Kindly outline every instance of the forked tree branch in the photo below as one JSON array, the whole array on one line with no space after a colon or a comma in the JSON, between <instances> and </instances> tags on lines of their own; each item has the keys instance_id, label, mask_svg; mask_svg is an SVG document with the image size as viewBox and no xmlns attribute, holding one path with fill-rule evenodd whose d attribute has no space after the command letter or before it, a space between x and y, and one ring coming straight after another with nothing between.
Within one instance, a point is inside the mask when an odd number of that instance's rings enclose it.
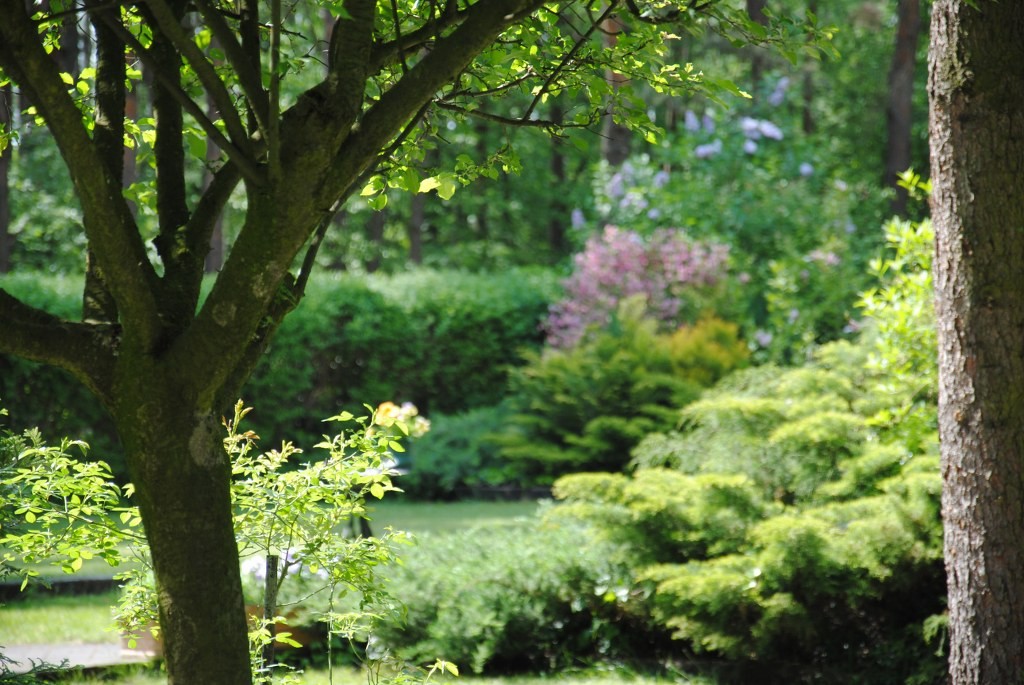
<instances>
[{"instance_id":1,"label":"forked tree branch","mask_svg":"<svg viewBox=\"0 0 1024 685\"><path fill-rule=\"evenodd\" d=\"M254 115L259 129L265 132L268 124L268 109L267 94L262 85L258 51L255 57L243 48L247 41L244 36L241 44L221 13L207 0L195 0L197 8L216 39L218 44L224 51L226 57L232 68L238 76L239 82L250 108Z\"/></svg>"},{"instance_id":2,"label":"forked tree branch","mask_svg":"<svg viewBox=\"0 0 1024 685\"><path fill-rule=\"evenodd\" d=\"M122 180L114 176L99 154L83 123L81 112L72 100L55 64L38 38L38 29L28 15L22 0L0 0L0 65L29 96L49 125L70 174L82 207L85 233L102 269L105 282L117 303L121 320L132 343L145 346L153 343L160 334L157 296L158 281L122 192Z\"/></svg>"},{"instance_id":3,"label":"forked tree branch","mask_svg":"<svg viewBox=\"0 0 1024 685\"><path fill-rule=\"evenodd\" d=\"M104 19L109 27L118 34L132 51L144 64L167 91L198 124L211 139L227 154L230 162L238 166L245 179L257 185L264 185L263 174L259 171L254 160L246 154L237 146L206 116L201 107L182 90L177 72L170 74L153 54L145 47L119 21ZM8 2L13 0L2 0Z\"/></svg>"}]
</instances>

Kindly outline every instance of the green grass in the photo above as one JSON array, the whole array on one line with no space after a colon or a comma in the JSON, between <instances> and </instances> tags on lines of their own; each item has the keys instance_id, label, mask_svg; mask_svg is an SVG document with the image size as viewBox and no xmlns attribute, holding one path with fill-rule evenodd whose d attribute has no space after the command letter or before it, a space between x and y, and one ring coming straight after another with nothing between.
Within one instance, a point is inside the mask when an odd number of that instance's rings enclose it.
<instances>
[{"instance_id":1,"label":"green grass","mask_svg":"<svg viewBox=\"0 0 1024 685\"><path fill-rule=\"evenodd\" d=\"M715 685L714 681L703 677L678 674L671 678L661 678L613 671L605 673L581 674L554 674L543 676L488 677L464 676L455 679L450 677L440 678L434 677L428 682L438 685L683 685ZM108 675L102 680L97 676L60 681L65 685L96 685L101 682L107 685L165 685L167 676L154 670L127 669L113 679ZM334 669L333 685L364 685L368 682L365 672L349 669ZM332 685L331 678L326 670L310 670L300 676L302 685Z\"/></svg>"},{"instance_id":2,"label":"green grass","mask_svg":"<svg viewBox=\"0 0 1024 685\"><path fill-rule=\"evenodd\" d=\"M101 643L118 641L118 633L107 630L112 626L110 609L116 602L117 592L98 595L59 596L38 596L12 602L0 608L0 644L61 643ZM375 532L382 532L386 526L415 533L434 533L467 528L481 524L499 525L532 515L539 506L537 502L464 502L442 503L404 502L397 498L373 504L372 525ZM79 573L83 576L112 576L116 571L100 560L95 559ZM46 576L61 576L61 571L52 567L38 567Z\"/></svg>"},{"instance_id":3,"label":"green grass","mask_svg":"<svg viewBox=\"0 0 1024 685\"><path fill-rule=\"evenodd\" d=\"M119 643L119 634L113 630L111 608L117 601L117 592L92 595L36 596L4 605L0 610L0 645L32 644Z\"/></svg>"},{"instance_id":4,"label":"green grass","mask_svg":"<svg viewBox=\"0 0 1024 685\"><path fill-rule=\"evenodd\" d=\"M370 504L372 524L375 532L388 526L412 533L426 533L443 532L467 528L477 525L496 525L513 523L518 519L533 515L539 507L538 501L481 502L477 501L445 502L417 502L403 501L400 496Z\"/></svg>"}]
</instances>

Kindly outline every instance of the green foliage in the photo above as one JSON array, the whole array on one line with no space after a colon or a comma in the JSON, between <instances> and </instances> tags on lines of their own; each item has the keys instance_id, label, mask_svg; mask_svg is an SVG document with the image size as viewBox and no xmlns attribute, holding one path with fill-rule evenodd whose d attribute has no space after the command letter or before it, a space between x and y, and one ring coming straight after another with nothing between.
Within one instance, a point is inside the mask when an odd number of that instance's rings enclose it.
<instances>
[{"instance_id":1,"label":"green foliage","mask_svg":"<svg viewBox=\"0 0 1024 685\"><path fill-rule=\"evenodd\" d=\"M941 488L934 423L923 418L934 417L934 337L923 334L931 322L927 260L931 238L928 228L895 223L888 230L894 254L874 267L882 285L864 295L867 326L859 343L834 342L820 347L802 368L757 367L728 376L696 402L684 408L678 431L649 435L634 451L634 475L586 474L560 479L553 492L565 501L555 512L593 524L619 546L618 558L633 560L635 587L651 588L652 618L697 651L765 665L803 663L831 683L941 682L942 664L932 643L941 632L944 590L940 509Z\"/></svg>"},{"instance_id":2,"label":"green foliage","mask_svg":"<svg viewBox=\"0 0 1024 685\"><path fill-rule=\"evenodd\" d=\"M235 535L243 561L255 557L262 566L278 565L278 585L288 588L288 578L305 576L303 601L316 597L324 601L312 619L326 623L330 634L349 640L364 640L380 620L400 612L400 604L383 588L378 570L395 562L395 547L405 536L390 531L378 538L343 535L342 528L366 512L366 498L379 499L394 488L390 479L394 472L388 467L392 450L401 450L400 437L409 429L386 410L358 418L344 412L328 421L358 424L358 428L327 437L318 446L326 455L297 469L285 468L299 450L287 442L278 450L257 454L253 432L240 432L238 425L247 412L239 401L232 420L228 421L225 445L235 478L232 487ZM133 486L118 487L104 462L85 463L70 457L69 449L85 445L66 441L59 446L45 446L36 430L25 433L26 448L4 470L0 487L6 495L18 524L6 527L2 538L4 567L24 579L23 587L40 572L23 564L51 562L67 574L77 571L85 559L99 556L115 567L132 560L140 563L118 576L125 581L117 615L119 625L133 636L157 624L156 597L148 551L138 510L124 501L132 496ZM284 620L279 615L257 623L250 636L255 654L272 639L266 625ZM270 682L254 655L256 682ZM282 612L292 612L286 591L277 605ZM281 632L276 639L289 643L288 632Z\"/></svg>"},{"instance_id":3,"label":"green foliage","mask_svg":"<svg viewBox=\"0 0 1024 685\"><path fill-rule=\"evenodd\" d=\"M640 653L650 654L663 637L660 631L637 621L634 609L641 598L628 592L621 565L609 561L609 548L589 538L587 530L577 525L542 523L535 519L518 527L473 529L445 536L425 536L405 557L405 563L389 572L394 594L404 599L408 613L403 624L385 624L377 634L382 644L407 660L419 661L432 654L443 653L456 662L466 664L474 673L558 669L589 659L612 660Z\"/></svg>"},{"instance_id":4,"label":"green foliage","mask_svg":"<svg viewBox=\"0 0 1024 685\"><path fill-rule=\"evenodd\" d=\"M407 454L409 472L402 477L401 484L404 490L412 496L430 499L448 499L467 496L477 490L517 484L522 480L517 465L502 458L496 438L508 421L509 410L506 405L501 404L491 407L481 407L454 415L433 415L430 432L412 443Z\"/></svg>"},{"instance_id":5,"label":"green foliage","mask_svg":"<svg viewBox=\"0 0 1024 685\"><path fill-rule=\"evenodd\" d=\"M285 434L312 437L320 436L320 426L309 419L344 407L355 412L363 401L375 404L392 399L411 400L426 413L456 411L495 404L503 394L508 366L517 363L520 349L538 346L543 336L537 327L556 288L554 277L545 271L514 270L498 275L421 271L398 276L339 277L314 279L302 304L283 324L246 391L265 398L256 424L261 434L275 438Z\"/></svg>"},{"instance_id":6,"label":"green foliage","mask_svg":"<svg viewBox=\"0 0 1024 685\"><path fill-rule=\"evenodd\" d=\"M645 317L642 299L628 298L622 304L608 329L570 349L528 354L527 365L512 372L510 403L515 413L510 420L511 428L501 438L503 456L522 464L528 477L540 483L549 483L554 476L581 470L620 470L626 463L630 451L646 434L672 426L678 418L674 409L696 399L701 389L699 382L745 360L734 329L720 323L706 322L678 338L658 333L656 322ZM711 359L707 369L702 366L703 359Z\"/></svg>"},{"instance_id":7,"label":"green foliage","mask_svg":"<svg viewBox=\"0 0 1024 685\"><path fill-rule=\"evenodd\" d=\"M887 255L871 262L872 273L879 279L880 285L864 293L859 303L863 313L874 322L872 337L874 344L870 359L870 365L885 376L875 390L887 399L887 406L873 418L876 422L887 427L890 433L917 449L934 436L937 426L936 402L938 382L936 328L934 316L931 264L934 242L934 232L930 221L916 223L894 220L886 224Z\"/></svg>"}]
</instances>

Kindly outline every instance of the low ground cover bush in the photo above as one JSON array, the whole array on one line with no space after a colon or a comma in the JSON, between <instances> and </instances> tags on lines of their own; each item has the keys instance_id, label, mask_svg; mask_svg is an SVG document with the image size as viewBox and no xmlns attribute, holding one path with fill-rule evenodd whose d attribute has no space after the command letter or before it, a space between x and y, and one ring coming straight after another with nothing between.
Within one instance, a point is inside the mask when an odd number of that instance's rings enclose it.
<instances>
[{"instance_id":1,"label":"low ground cover bush","mask_svg":"<svg viewBox=\"0 0 1024 685\"><path fill-rule=\"evenodd\" d=\"M593 662L652 656L667 643L667 633L644 619L642 612L634 613L622 564L611 560L610 548L590 536L587 527L566 523L543 523L536 518L515 527L479 528L448 535L425 536L404 556L404 564L389 573L393 593L407 605L405 621L384 625L377 634L382 645L411 661L419 661L440 650L450 659L475 673L490 673L557 670Z\"/></svg>"}]
</instances>

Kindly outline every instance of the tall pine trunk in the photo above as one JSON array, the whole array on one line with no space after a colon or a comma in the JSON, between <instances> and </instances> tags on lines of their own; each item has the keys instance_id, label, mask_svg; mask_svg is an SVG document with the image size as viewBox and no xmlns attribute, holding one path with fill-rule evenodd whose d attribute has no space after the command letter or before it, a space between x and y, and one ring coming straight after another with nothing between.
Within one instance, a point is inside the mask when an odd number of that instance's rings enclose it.
<instances>
[{"instance_id":1,"label":"tall pine trunk","mask_svg":"<svg viewBox=\"0 0 1024 685\"><path fill-rule=\"evenodd\" d=\"M935 264L940 372L939 417L944 487L943 508L951 632L950 671L953 685L1018 683L1024 680L1024 394L1024 44L1024 3L980 0L973 9L964 1L937 0L933 7L929 69L931 164L934 190L933 209L937 240Z\"/></svg>"}]
</instances>

